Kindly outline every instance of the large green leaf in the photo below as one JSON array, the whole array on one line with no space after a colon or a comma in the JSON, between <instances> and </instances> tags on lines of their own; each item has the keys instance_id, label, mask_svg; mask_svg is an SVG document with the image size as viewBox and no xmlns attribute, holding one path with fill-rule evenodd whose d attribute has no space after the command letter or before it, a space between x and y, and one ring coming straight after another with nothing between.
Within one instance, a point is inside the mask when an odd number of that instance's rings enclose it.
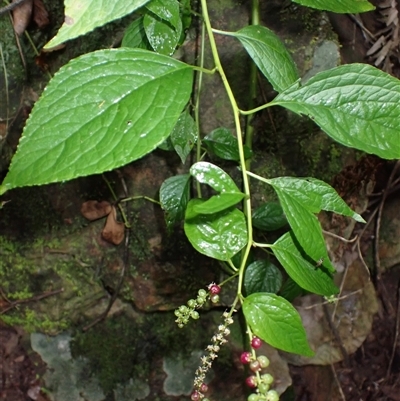
<instances>
[{"instance_id":1,"label":"large green leaf","mask_svg":"<svg viewBox=\"0 0 400 401\"><path fill-rule=\"evenodd\" d=\"M192 117L187 110L182 113L177 122L171 133L170 138L174 149L181 159L182 163L185 163L186 158L190 153L196 141L198 136L196 123Z\"/></svg>"},{"instance_id":2,"label":"large green leaf","mask_svg":"<svg viewBox=\"0 0 400 401\"><path fill-rule=\"evenodd\" d=\"M172 27L177 28L181 25L180 18L180 3L176 0L153 0L146 4L147 9L160 19L169 23Z\"/></svg>"},{"instance_id":3,"label":"large green leaf","mask_svg":"<svg viewBox=\"0 0 400 401\"><path fill-rule=\"evenodd\" d=\"M44 184L107 171L123 165L141 157L150 152L167 138L189 98L192 87L192 68L186 64L171 58L140 49L121 48L90 53L73 60L61 69L53 78L34 107L25 128L24 133L7 175L0 189L0 193L15 187Z\"/></svg>"},{"instance_id":4,"label":"large green leaf","mask_svg":"<svg viewBox=\"0 0 400 401\"><path fill-rule=\"evenodd\" d=\"M359 222L365 223L365 220L357 213L352 210L343 200L331 186L323 181L313 178L278 177L267 181L275 188L278 188L292 197L297 199L306 209L313 213L318 213L322 210L328 211L350 217Z\"/></svg>"},{"instance_id":5,"label":"large green leaf","mask_svg":"<svg viewBox=\"0 0 400 401\"><path fill-rule=\"evenodd\" d=\"M68 40L75 38L93 30L94 29L116 19L120 18L138 9L150 1L148 0L120 0L110 1L88 0L83 1L71 0L64 0L65 8L65 21L55 37L44 46L48 48L54 47Z\"/></svg>"},{"instance_id":6,"label":"large green leaf","mask_svg":"<svg viewBox=\"0 0 400 401\"><path fill-rule=\"evenodd\" d=\"M294 2L309 7L327 11L331 11L337 13L360 13L368 11L375 9L373 5L366 0L291 0Z\"/></svg>"},{"instance_id":7,"label":"large green leaf","mask_svg":"<svg viewBox=\"0 0 400 401\"><path fill-rule=\"evenodd\" d=\"M273 202L266 202L260 206L253 212L252 216L252 220L253 226L261 230L269 231L273 231L283 227L288 224L286 217L280 204Z\"/></svg>"},{"instance_id":8,"label":"large green leaf","mask_svg":"<svg viewBox=\"0 0 400 401\"><path fill-rule=\"evenodd\" d=\"M297 240L307 255L316 261L322 260L322 263L329 271L334 272L335 270L330 261L328 255L320 224L316 216L307 209L303 204L299 202L297 198L291 196L278 188L275 188L284 212Z\"/></svg>"},{"instance_id":9,"label":"large green leaf","mask_svg":"<svg viewBox=\"0 0 400 401\"><path fill-rule=\"evenodd\" d=\"M274 254L291 278L301 287L309 291L320 295L329 296L337 293L338 289L334 284L332 278L322 270L319 266L313 265L303 258L301 253L294 243L291 233L286 233L275 242L272 247Z\"/></svg>"},{"instance_id":10,"label":"large green leaf","mask_svg":"<svg viewBox=\"0 0 400 401\"><path fill-rule=\"evenodd\" d=\"M166 223L169 228L174 224L182 219L183 219L190 196L190 177L189 173L184 175L179 175L168 178L163 183L160 188L160 203L165 212Z\"/></svg>"},{"instance_id":11,"label":"large green leaf","mask_svg":"<svg viewBox=\"0 0 400 401\"><path fill-rule=\"evenodd\" d=\"M173 54L181 36L182 30L182 24L179 11L179 2L175 0L153 0L145 7L151 12L148 12L144 15L143 24L149 42L155 51L162 54L169 55Z\"/></svg>"},{"instance_id":12,"label":"large green leaf","mask_svg":"<svg viewBox=\"0 0 400 401\"><path fill-rule=\"evenodd\" d=\"M221 127L214 130L209 134L203 138L202 142L207 148L210 151L219 157L226 160L232 160L239 161L240 157L238 147L238 142L236 137L234 137L229 129ZM244 155L247 160L252 156L252 152L250 148L246 145L244 145Z\"/></svg>"},{"instance_id":13,"label":"large green leaf","mask_svg":"<svg viewBox=\"0 0 400 401\"><path fill-rule=\"evenodd\" d=\"M289 53L279 38L269 29L265 27L257 25L252 25L243 28L236 32L229 33L229 35L235 36L242 44L250 56L264 75L269 81L276 91L281 92L291 85L296 82L299 78L295 64Z\"/></svg>"},{"instance_id":14,"label":"large green leaf","mask_svg":"<svg viewBox=\"0 0 400 401\"><path fill-rule=\"evenodd\" d=\"M296 113L307 115L313 120L330 136L341 144L375 154L386 159L400 159L400 114L399 110L400 98L400 81L393 77L371 66L363 64L349 64L319 73L312 78L303 86L293 85L275 98L270 105L280 105L291 110Z\"/></svg>"},{"instance_id":15,"label":"large green leaf","mask_svg":"<svg viewBox=\"0 0 400 401\"><path fill-rule=\"evenodd\" d=\"M214 196L198 205L193 208L194 212L201 214L211 214L216 213L229 208L235 205L242 200L245 196L245 194L241 192L223 192Z\"/></svg>"},{"instance_id":16,"label":"large green leaf","mask_svg":"<svg viewBox=\"0 0 400 401\"><path fill-rule=\"evenodd\" d=\"M247 266L245 273L244 282L244 286L247 295L258 292L276 293L280 290L282 283L282 275L279 269L274 265L268 261L264 260L257 260Z\"/></svg>"},{"instance_id":17,"label":"large green leaf","mask_svg":"<svg viewBox=\"0 0 400 401\"><path fill-rule=\"evenodd\" d=\"M237 209L230 209L216 214L198 215L194 208L204 202L202 199L192 199L189 203L187 208L184 227L185 233L194 248L199 252L213 258L224 261L229 260L247 244L247 228L244 214Z\"/></svg>"},{"instance_id":18,"label":"large green leaf","mask_svg":"<svg viewBox=\"0 0 400 401\"><path fill-rule=\"evenodd\" d=\"M211 187L218 192L232 192L236 193L240 191L230 176L224 171L219 167L211 163L207 162L196 162L190 169L190 174L198 181L203 184L207 184Z\"/></svg>"},{"instance_id":19,"label":"large green leaf","mask_svg":"<svg viewBox=\"0 0 400 401\"><path fill-rule=\"evenodd\" d=\"M152 48L148 40L144 30L143 21L143 16L133 21L128 27L125 31L122 41L121 45L122 47L139 48L151 50Z\"/></svg>"},{"instance_id":20,"label":"large green leaf","mask_svg":"<svg viewBox=\"0 0 400 401\"><path fill-rule=\"evenodd\" d=\"M313 352L310 348L307 341L306 334L299 315L295 308L289 302L283 298L274 294L264 293L254 293L245 298L243 305L243 312L246 318L246 321L250 326L255 335L259 337L274 347L282 350L307 356L312 356Z\"/></svg>"}]
</instances>

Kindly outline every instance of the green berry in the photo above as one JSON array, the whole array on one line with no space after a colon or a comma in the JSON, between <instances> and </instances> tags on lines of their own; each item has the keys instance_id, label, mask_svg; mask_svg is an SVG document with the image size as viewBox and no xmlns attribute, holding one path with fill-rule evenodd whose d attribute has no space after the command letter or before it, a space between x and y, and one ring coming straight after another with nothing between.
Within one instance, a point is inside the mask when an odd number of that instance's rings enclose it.
<instances>
[{"instance_id":1,"label":"green berry","mask_svg":"<svg viewBox=\"0 0 400 401\"><path fill-rule=\"evenodd\" d=\"M259 361L261 368L265 368L269 366L270 362L268 358L266 356L262 355L261 355L257 357L258 362Z\"/></svg>"},{"instance_id":2,"label":"green berry","mask_svg":"<svg viewBox=\"0 0 400 401\"><path fill-rule=\"evenodd\" d=\"M253 393L249 395L247 399L249 401L259 401L259 399L260 399L258 394Z\"/></svg>"},{"instance_id":3,"label":"green berry","mask_svg":"<svg viewBox=\"0 0 400 401\"><path fill-rule=\"evenodd\" d=\"M201 289L198 291L198 295L201 297L205 298L207 295L207 291L203 290L205 289Z\"/></svg>"},{"instance_id":4,"label":"green berry","mask_svg":"<svg viewBox=\"0 0 400 401\"><path fill-rule=\"evenodd\" d=\"M196 320L199 319L200 316L198 312L196 311L192 311L191 313L191 317Z\"/></svg>"},{"instance_id":5,"label":"green berry","mask_svg":"<svg viewBox=\"0 0 400 401\"><path fill-rule=\"evenodd\" d=\"M266 395L266 401L279 401L279 394L274 390L269 390Z\"/></svg>"},{"instance_id":6,"label":"green berry","mask_svg":"<svg viewBox=\"0 0 400 401\"><path fill-rule=\"evenodd\" d=\"M195 308L196 306L196 300L192 299L190 299L189 301L188 299L187 305L191 308Z\"/></svg>"},{"instance_id":7,"label":"green berry","mask_svg":"<svg viewBox=\"0 0 400 401\"><path fill-rule=\"evenodd\" d=\"M196 300L199 305L203 305L205 303L206 299L205 297L198 296Z\"/></svg>"},{"instance_id":8,"label":"green berry","mask_svg":"<svg viewBox=\"0 0 400 401\"><path fill-rule=\"evenodd\" d=\"M188 309L187 306L183 305L181 305L178 310L179 310L179 312L183 313L181 314L187 313Z\"/></svg>"},{"instance_id":9,"label":"green berry","mask_svg":"<svg viewBox=\"0 0 400 401\"><path fill-rule=\"evenodd\" d=\"M270 385L265 383L261 382L258 387L260 393L265 394L270 389Z\"/></svg>"},{"instance_id":10,"label":"green berry","mask_svg":"<svg viewBox=\"0 0 400 401\"><path fill-rule=\"evenodd\" d=\"M268 384L272 384L274 380L273 376L270 374L263 374L261 377L261 381L264 383Z\"/></svg>"},{"instance_id":11,"label":"green berry","mask_svg":"<svg viewBox=\"0 0 400 401\"><path fill-rule=\"evenodd\" d=\"M218 294L214 294L210 296L210 299L212 303L218 303L220 299L219 295Z\"/></svg>"}]
</instances>

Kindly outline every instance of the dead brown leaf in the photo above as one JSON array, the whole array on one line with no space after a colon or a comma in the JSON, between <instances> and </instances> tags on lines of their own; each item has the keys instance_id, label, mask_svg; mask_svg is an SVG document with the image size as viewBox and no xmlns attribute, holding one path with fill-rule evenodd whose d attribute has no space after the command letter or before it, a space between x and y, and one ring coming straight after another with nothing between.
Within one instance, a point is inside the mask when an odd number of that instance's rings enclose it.
<instances>
[{"instance_id":1,"label":"dead brown leaf","mask_svg":"<svg viewBox=\"0 0 400 401\"><path fill-rule=\"evenodd\" d=\"M112 208L110 203L106 201L103 201L99 202L94 200L90 200L83 203L81 207L81 212L84 217L89 220L92 221L106 216L111 212Z\"/></svg>"},{"instance_id":2,"label":"dead brown leaf","mask_svg":"<svg viewBox=\"0 0 400 401\"><path fill-rule=\"evenodd\" d=\"M125 229L125 225L121 222L116 221L116 210L113 205L111 213L108 216L105 225L103 229L102 234L103 239L115 245L119 245L123 241L124 237Z\"/></svg>"},{"instance_id":3,"label":"dead brown leaf","mask_svg":"<svg viewBox=\"0 0 400 401\"><path fill-rule=\"evenodd\" d=\"M39 29L43 29L45 27L49 24L49 15L42 0L33 0L33 21L35 22Z\"/></svg>"},{"instance_id":4,"label":"dead brown leaf","mask_svg":"<svg viewBox=\"0 0 400 401\"><path fill-rule=\"evenodd\" d=\"M31 19L33 4L33 0L27 0L18 6L13 10L13 26L15 31L19 36L24 33Z\"/></svg>"}]
</instances>

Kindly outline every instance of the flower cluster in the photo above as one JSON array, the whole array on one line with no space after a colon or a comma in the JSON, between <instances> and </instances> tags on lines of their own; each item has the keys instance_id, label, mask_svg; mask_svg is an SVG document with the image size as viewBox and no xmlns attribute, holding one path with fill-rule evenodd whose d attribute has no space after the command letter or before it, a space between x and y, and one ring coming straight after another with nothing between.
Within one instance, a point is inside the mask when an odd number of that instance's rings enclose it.
<instances>
[{"instance_id":1,"label":"flower cluster","mask_svg":"<svg viewBox=\"0 0 400 401\"><path fill-rule=\"evenodd\" d=\"M221 290L220 286L212 282L208 287L209 292L203 289L200 289L196 299L191 299L187 301L187 305L182 305L177 309L174 312L177 318L175 321L179 328L183 328L189 321L190 317L195 320L199 319L199 313L195 310L202 307L206 302L208 297L212 303L219 303L219 294Z\"/></svg>"},{"instance_id":2,"label":"flower cluster","mask_svg":"<svg viewBox=\"0 0 400 401\"><path fill-rule=\"evenodd\" d=\"M187 305L182 305L174 311L175 315L177 318L175 321L179 328L183 328L189 321L190 317L191 318L196 320L199 319L199 313L195 309L201 308L207 300L208 294L206 290L200 289L198 292L197 298L188 300Z\"/></svg>"},{"instance_id":3,"label":"flower cluster","mask_svg":"<svg viewBox=\"0 0 400 401\"><path fill-rule=\"evenodd\" d=\"M230 329L227 327L232 324L233 320L229 312L224 312L223 316L224 318L224 322L218 326L218 330L216 334L212 337L212 342L207 347L208 354L204 355L201 359L201 366L199 366L195 373L195 377L194 384L195 389L190 398L194 401L202 400L203 401L208 401L204 394L207 390L207 386L205 382L206 375L212 365L212 362L218 357L218 353L221 345L227 342L226 338L230 333Z\"/></svg>"}]
</instances>

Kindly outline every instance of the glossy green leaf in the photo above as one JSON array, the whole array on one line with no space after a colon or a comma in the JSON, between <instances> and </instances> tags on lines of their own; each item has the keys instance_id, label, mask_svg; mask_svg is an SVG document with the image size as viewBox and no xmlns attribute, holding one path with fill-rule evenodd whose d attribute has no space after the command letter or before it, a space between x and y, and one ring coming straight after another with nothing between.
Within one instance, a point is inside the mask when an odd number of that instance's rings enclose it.
<instances>
[{"instance_id":1,"label":"glossy green leaf","mask_svg":"<svg viewBox=\"0 0 400 401\"><path fill-rule=\"evenodd\" d=\"M109 22L129 14L145 5L150 0L126 0L110 1L88 0L83 1L71 0L64 0L65 8L65 21L55 37L45 45L45 48L51 48L57 46L66 41L75 38L91 31L97 27L104 25Z\"/></svg>"},{"instance_id":2,"label":"glossy green leaf","mask_svg":"<svg viewBox=\"0 0 400 401\"><path fill-rule=\"evenodd\" d=\"M165 212L165 217L167 225L169 228L184 218L185 211L190 197L190 175L187 174L170 177L164 181L160 188L160 203Z\"/></svg>"},{"instance_id":3,"label":"glossy green leaf","mask_svg":"<svg viewBox=\"0 0 400 401\"><path fill-rule=\"evenodd\" d=\"M292 303L295 298L302 295L305 291L290 277L288 277L284 283L280 291L279 290L279 295L286 299L287 300Z\"/></svg>"},{"instance_id":4,"label":"glossy green leaf","mask_svg":"<svg viewBox=\"0 0 400 401\"><path fill-rule=\"evenodd\" d=\"M313 178L278 177L268 181L274 188L278 188L292 197L297 199L300 204L312 213L318 213L322 210L328 211L350 217L359 222L365 223L365 220L357 213L352 210L343 200L331 186L323 181Z\"/></svg>"},{"instance_id":5,"label":"glossy green leaf","mask_svg":"<svg viewBox=\"0 0 400 401\"><path fill-rule=\"evenodd\" d=\"M307 356L312 356L313 352L308 345L306 334L299 315L295 308L289 302L283 298L274 294L264 293L254 293L245 298L243 305L243 313L254 334L272 346L287 352L295 353Z\"/></svg>"},{"instance_id":6,"label":"glossy green leaf","mask_svg":"<svg viewBox=\"0 0 400 401\"><path fill-rule=\"evenodd\" d=\"M297 240L307 255L316 261L322 260L322 263L329 271L334 272L335 270L330 261L328 255L320 224L316 216L307 210L302 203L298 202L297 198L291 196L285 192L275 188L277 194L284 212Z\"/></svg>"},{"instance_id":7,"label":"glossy green leaf","mask_svg":"<svg viewBox=\"0 0 400 401\"><path fill-rule=\"evenodd\" d=\"M150 11L160 19L168 23L176 29L181 25L180 18L180 3L176 0L153 0L146 4L146 9Z\"/></svg>"},{"instance_id":8,"label":"glossy green leaf","mask_svg":"<svg viewBox=\"0 0 400 401\"><path fill-rule=\"evenodd\" d=\"M238 143L237 138L233 136L230 130L226 128L217 128L205 137L204 137L202 142L207 148L210 151L219 157L226 160L230 160L239 161L240 159L238 147ZM252 152L250 148L246 145L244 145L244 154L246 159L252 158Z\"/></svg>"},{"instance_id":9,"label":"glossy green leaf","mask_svg":"<svg viewBox=\"0 0 400 401\"><path fill-rule=\"evenodd\" d=\"M238 31L228 34L236 37L242 44L250 56L263 74L269 81L276 91L281 92L296 82L299 78L295 64L289 53L277 35L267 28L259 25L251 25L243 28Z\"/></svg>"},{"instance_id":10,"label":"glossy green leaf","mask_svg":"<svg viewBox=\"0 0 400 401\"><path fill-rule=\"evenodd\" d=\"M211 163L207 162L196 162L190 169L190 174L198 181L203 184L207 184L211 187L218 192L232 192L236 193L240 192L240 191L230 176L219 167Z\"/></svg>"},{"instance_id":11,"label":"glossy green leaf","mask_svg":"<svg viewBox=\"0 0 400 401\"><path fill-rule=\"evenodd\" d=\"M306 290L320 295L329 296L338 293L338 289L334 284L332 278L316 265L313 265L306 260L304 258L294 242L292 237L292 233L286 233L273 244L272 249L276 257L291 278L299 285Z\"/></svg>"},{"instance_id":12,"label":"glossy green leaf","mask_svg":"<svg viewBox=\"0 0 400 401\"><path fill-rule=\"evenodd\" d=\"M196 123L188 111L184 111L179 118L175 126L172 131L170 136L172 144L175 150L181 159L182 163L185 163L187 157L190 153L196 141L198 136Z\"/></svg>"},{"instance_id":13,"label":"glossy green leaf","mask_svg":"<svg viewBox=\"0 0 400 401\"><path fill-rule=\"evenodd\" d=\"M199 199L194 199L189 202L186 213L184 228L186 236L197 251L212 258L224 261L228 260L241 250L247 243L247 228L244 214L237 209L229 209L215 214L207 215L198 215L193 209L205 201Z\"/></svg>"},{"instance_id":14,"label":"glossy green leaf","mask_svg":"<svg viewBox=\"0 0 400 401\"><path fill-rule=\"evenodd\" d=\"M386 159L400 159L400 115L399 111L400 97L400 81L393 77L369 65L363 64L349 64L325 71L317 74L301 87L294 85L277 96L270 104L275 105L280 105L296 113L307 115L319 125L328 135L341 144L374 154Z\"/></svg>"},{"instance_id":15,"label":"glossy green leaf","mask_svg":"<svg viewBox=\"0 0 400 401\"><path fill-rule=\"evenodd\" d=\"M209 199L193 208L194 212L200 214L211 214L216 213L229 208L235 205L239 202L244 198L245 194L240 192L224 192L220 194L213 196Z\"/></svg>"},{"instance_id":16,"label":"glossy green leaf","mask_svg":"<svg viewBox=\"0 0 400 401\"><path fill-rule=\"evenodd\" d=\"M124 165L149 153L167 138L190 97L193 72L190 66L174 59L141 49L119 48L89 53L71 61L54 76L35 105L27 122L17 151L13 159L8 173L0 189L0 194L14 187L37 185L66 180L110 170Z\"/></svg>"},{"instance_id":17,"label":"glossy green leaf","mask_svg":"<svg viewBox=\"0 0 400 401\"><path fill-rule=\"evenodd\" d=\"M376 8L366 0L292 0L293 2L309 7L321 10L330 11L337 13L360 13L373 10Z\"/></svg>"},{"instance_id":18,"label":"glossy green leaf","mask_svg":"<svg viewBox=\"0 0 400 401\"><path fill-rule=\"evenodd\" d=\"M172 55L174 52L179 41L182 31L182 24L179 13L179 3L175 0L152 0L147 7L151 12L148 12L144 15L143 24L148 40L154 50L159 53L166 55Z\"/></svg>"},{"instance_id":19,"label":"glossy green leaf","mask_svg":"<svg viewBox=\"0 0 400 401\"><path fill-rule=\"evenodd\" d=\"M121 45L122 47L139 48L151 50L152 48L146 36L143 24L143 17L140 17L132 22L125 31L122 41Z\"/></svg>"},{"instance_id":20,"label":"glossy green leaf","mask_svg":"<svg viewBox=\"0 0 400 401\"><path fill-rule=\"evenodd\" d=\"M168 136L159 146L158 144L158 148L167 151L174 151L174 149L170 136Z\"/></svg>"},{"instance_id":21,"label":"glossy green leaf","mask_svg":"<svg viewBox=\"0 0 400 401\"><path fill-rule=\"evenodd\" d=\"M266 181L273 186L278 196L288 221L298 241L308 255L316 261L323 260L323 264L329 271L333 272L334 268L329 260L320 224L314 214L324 210L333 212L351 217L357 221L364 222L364 219L358 214L352 211L339 196L334 189L323 181L312 178L279 177Z\"/></svg>"},{"instance_id":22,"label":"glossy green leaf","mask_svg":"<svg viewBox=\"0 0 400 401\"><path fill-rule=\"evenodd\" d=\"M252 263L246 268L244 280L244 287L247 295L254 293L261 292L276 293L280 290L282 283L282 275L280 271L276 266L269 262L265 260L259 260Z\"/></svg>"},{"instance_id":23,"label":"glossy green leaf","mask_svg":"<svg viewBox=\"0 0 400 401\"><path fill-rule=\"evenodd\" d=\"M182 20L182 32L181 37L179 41L179 45L183 43L186 36L186 31L190 28L192 21L192 17L191 0L180 0L181 22Z\"/></svg>"},{"instance_id":24,"label":"glossy green leaf","mask_svg":"<svg viewBox=\"0 0 400 401\"><path fill-rule=\"evenodd\" d=\"M254 227L266 231L273 231L283 227L288 224L286 217L280 204L273 202L268 202L263 204L255 210L252 215L252 222Z\"/></svg>"}]
</instances>

